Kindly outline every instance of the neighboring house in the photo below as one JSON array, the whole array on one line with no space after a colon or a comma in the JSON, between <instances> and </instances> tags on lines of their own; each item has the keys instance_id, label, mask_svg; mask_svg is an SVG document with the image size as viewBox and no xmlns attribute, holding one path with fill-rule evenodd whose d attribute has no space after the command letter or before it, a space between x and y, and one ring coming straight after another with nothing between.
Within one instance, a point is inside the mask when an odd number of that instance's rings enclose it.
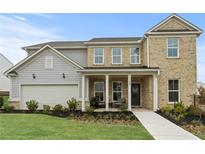
<instances>
[{"instance_id":1,"label":"neighboring house","mask_svg":"<svg viewBox=\"0 0 205 154\"><path fill-rule=\"evenodd\" d=\"M205 83L201 82L198 82L197 84L197 88L200 88L201 87L205 88Z\"/></svg>"},{"instance_id":2,"label":"neighboring house","mask_svg":"<svg viewBox=\"0 0 205 154\"><path fill-rule=\"evenodd\" d=\"M128 111L136 107L141 107L156 111L159 108L167 104L172 104L175 102L183 101L187 106L193 103L193 95L195 92L197 84L196 77L196 38L202 33L201 29L186 20L175 14L172 14L164 20L147 31L143 37L101 38L95 38L88 41L80 41L74 42L70 41L62 42L50 42L29 46L22 48L28 53L28 57L4 73L11 78L12 89L10 96L10 101L20 108L25 109L26 107L25 102L32 99L38 100L41 109L43 104L55 105L59 103L66 106L66 102L69 98L74 97L78 99L82 110L84 111L86 106L89 105L89 100L94 96L98 96L103 104L105 102L105 110L108 111L110 107L114 107L120 102L121 98L126 98Z\"/></svg>"},{"instance_id":3,"label":"neighboring house","mask_svg":"<svg viewBox=\"0 0 205 154\"><path fill-rule=\"evenodd\" d=\"M13 66L13 65L4 55L0 53L0 96L3 95L8 95L11 85L10 87L10 79L7 78L4 74L5 71L9 69L9 68Z\"/></svg>"}]
</instances>

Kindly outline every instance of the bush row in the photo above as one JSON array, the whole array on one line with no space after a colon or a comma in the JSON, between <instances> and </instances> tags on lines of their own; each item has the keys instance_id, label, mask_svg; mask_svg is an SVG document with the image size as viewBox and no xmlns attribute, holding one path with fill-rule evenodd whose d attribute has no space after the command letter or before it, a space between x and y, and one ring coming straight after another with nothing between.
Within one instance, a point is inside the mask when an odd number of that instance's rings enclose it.
<instances>
[{"instance_id":1,"label":"bush row","mask_svg":"<svg viewBox=\"0 0 205 154\"><path fill-rule=\"evenodd\" d=\"M160 111L166 115L167 116L177 121L179 121L185 118L185 116L189 115L193 116L197 116L201 118L202 114L203 116L203 111L199 108L193 105L191 105L187 107L182 103L184 102L178 102L180 103L175 103L173 106L167 105L161 108Z\"/></svg>"},{"instance_id":2,"label":"bush row","mask_svg":"<svg viewBox=\"0 0 205 154\"><path fill-rule=\"evenodd\" d=\"M52 112L57 113L63 112L74 111L77 109L78 102L77 101L75 98L71 98L71 99L67 101L67 103L68 107L65 107L60 104L57 104L53 107L52 107L48 105L43 105L43 111L46 113L50 112L52 109ZM27 107L29 111L33 111L32 112L37 110L39 106L39 103L35 100L29 100L31 101L27 101L26 104Z\"/></svg>"}]
</instances>

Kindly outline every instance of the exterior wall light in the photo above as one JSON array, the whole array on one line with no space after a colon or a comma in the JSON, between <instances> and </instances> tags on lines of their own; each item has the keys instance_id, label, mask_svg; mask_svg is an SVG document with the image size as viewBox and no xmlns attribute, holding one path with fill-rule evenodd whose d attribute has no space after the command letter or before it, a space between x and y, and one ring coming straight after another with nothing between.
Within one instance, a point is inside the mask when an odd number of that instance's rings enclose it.
<instances>
[{"instance_id":1,"label":"exterior wall light","mask_svg":"<svg viewBox=\"0 0 205 154\"><path fill-rule=\"evenodd\" d=\"M62 76L64 79L66 77L64 73L63 72Z\"/></svg>"},{"instance_id":2,"label":"exterior wall light","mask_svg":"<svg viewBox=\"0 0 205 154\"><path fill-rule=\"evenodd\" d=\"M36 77L36 76L33 72L32 76L34 80Z\"/></svg>"}]
</instances>

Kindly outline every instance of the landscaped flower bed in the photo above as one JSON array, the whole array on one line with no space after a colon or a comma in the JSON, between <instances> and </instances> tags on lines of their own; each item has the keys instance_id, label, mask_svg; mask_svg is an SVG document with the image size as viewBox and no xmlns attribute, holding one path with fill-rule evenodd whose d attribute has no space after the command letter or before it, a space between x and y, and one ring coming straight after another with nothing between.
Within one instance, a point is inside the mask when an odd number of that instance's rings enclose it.
<instances>
[{"instance_id":1,"label":"landscaped flower bed","mask_svg":"<svg viewBox=\"0 0 205 154\"><path fill-rule=\"evenodd\" d=\"M205 139L205 116L203 112L198 108L193 106L187 107L183 107L185 106L181 105L180 110L178 107L177 111L182 111L176 113L178 114L180 118L176 118L177 116L175 115L176 111L173 110L177 110L173 107L173 108L168 107L164 107L163 109L157 111L157 113L181 127L199 137L202 139Z\"/></svg>"}]
</instances>

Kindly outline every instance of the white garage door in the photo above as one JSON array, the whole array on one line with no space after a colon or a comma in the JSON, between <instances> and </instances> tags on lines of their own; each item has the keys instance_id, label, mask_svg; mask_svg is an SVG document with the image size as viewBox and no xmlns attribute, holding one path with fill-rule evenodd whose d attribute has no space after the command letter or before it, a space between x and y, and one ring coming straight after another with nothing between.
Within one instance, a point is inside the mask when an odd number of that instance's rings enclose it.
<instances>
[{"instance_id":1,"label":"white garage door","mask_svg":"<svg viewBox=\"0 0 205 154\"><path fill-rule=\"evenodd\" d=\"M79 93L78 86L77 84L74 84L70 85L25 85L21 86L21 106L19 106L23 109L26 109L26 102L33 99L39 102L39 109L42 109L44 104L48 105L53 106L57 104L62 104L62 105L67 107L67 100L73 97L77 99L79 98Z\"/></svg>"}]
</instances>

